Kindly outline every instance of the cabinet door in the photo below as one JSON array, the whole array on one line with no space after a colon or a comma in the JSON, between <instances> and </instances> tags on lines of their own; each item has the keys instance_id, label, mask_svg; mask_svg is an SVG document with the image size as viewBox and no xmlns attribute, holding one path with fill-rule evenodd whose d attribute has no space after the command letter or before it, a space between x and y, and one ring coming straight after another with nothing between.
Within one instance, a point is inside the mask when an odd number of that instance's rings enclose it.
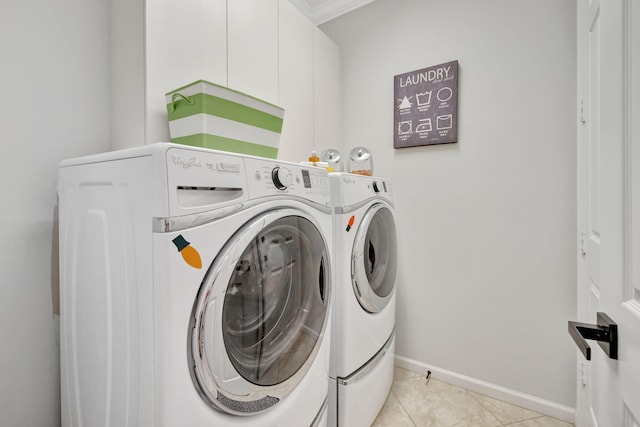
<instances>
[{"instance_id":1,"label":"cabinet door","mask_svg":"<svg viewBox=\"0 0 640 427\"><path fill-rule=\"evenodd\" d=\"M341 149L341 104L342 106L340 83L340 55L338 46L323 33L315 27L314 34L314 145L318 153L327 148Z\"/></svg>"},{"instance_id":2,"label":"cabinet door","mask_svg":"<svg viewBox=\"0 0 640 427\"><path fill-rule=\"evenodd\" d=\"M307 159L313 147L313 49L314 25L288 0L280 0L279 19L279 105L285 109L285 115L278 157L284 160L299 162Z\"/></svg>"},{"instance_id":3,"label":"cabinet door","mask_svg":"<svg viewBox=\"0 0 640 427\"><path fill-rule=\"evenodd\" d=\"M278 0L234 0L228 2L228 33L228 87L240 91L274 104L278 105Z\"/></svg>"},{"instance_id":4,"label":"cabinet door","mask_svg":"<svg viewBox=\"0 0 640 427\"><path fill-rule=\"evenodd\" d=\"M201 79L225 85L227 68L226 33L226 0L182 0L178 2L169 0L146 0L146 142L151 143L169 140L165 93Z\"/></svg>"}]
</instances>

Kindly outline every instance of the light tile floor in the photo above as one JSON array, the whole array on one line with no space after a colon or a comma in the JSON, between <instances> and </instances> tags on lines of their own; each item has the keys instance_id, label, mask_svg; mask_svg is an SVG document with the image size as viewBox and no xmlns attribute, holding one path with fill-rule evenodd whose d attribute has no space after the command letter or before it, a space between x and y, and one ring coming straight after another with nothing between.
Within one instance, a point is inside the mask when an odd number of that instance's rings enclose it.
<instances>
[{"instance_id":1,"label":"light tile floor","mask_svg":"<svg viewBox=\"0 0 640 427\"><path fill-rule=\"evenodd\" d=\"M381 411L371 427L497 427L501 426L518 427L569 427L573 425L529 410L475 393L434 379L428 381L421 375L396 367L391 391Z\"/></svg>"}]
</instances>

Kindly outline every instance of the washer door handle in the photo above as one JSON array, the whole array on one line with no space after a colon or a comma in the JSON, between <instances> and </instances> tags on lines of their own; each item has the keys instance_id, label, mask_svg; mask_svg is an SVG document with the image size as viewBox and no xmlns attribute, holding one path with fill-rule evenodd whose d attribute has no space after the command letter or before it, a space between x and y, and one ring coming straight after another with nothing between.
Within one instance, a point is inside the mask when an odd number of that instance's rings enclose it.
<instances>
[{"instance_id":1,"label":"washer door handle","mask_svg":"<svg viewBox=\"0 0 640 427\"><path fill-rule=\"evenodd\" d=\"M319 276L319 291L321 299L324 303L325 299L325 272L324 261L324 257L320 259Z\"/></svg>"}]
</instances>

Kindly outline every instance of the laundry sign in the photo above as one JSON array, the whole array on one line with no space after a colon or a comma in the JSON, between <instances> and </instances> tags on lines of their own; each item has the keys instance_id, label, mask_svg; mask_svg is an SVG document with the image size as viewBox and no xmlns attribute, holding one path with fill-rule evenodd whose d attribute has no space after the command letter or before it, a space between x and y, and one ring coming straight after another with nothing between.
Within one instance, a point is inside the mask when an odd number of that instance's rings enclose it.
<instances>
[{"instance_id":1,"label":"laundry sign","mask_svg":"<svg viewBox=\"0 0 640 427\"><path fill-rule=\"evenodd\" d=\"M457 141L458 60L394 76L394 148L401 148L428 145L453 143Z\"/></svg>"}]
</instances>

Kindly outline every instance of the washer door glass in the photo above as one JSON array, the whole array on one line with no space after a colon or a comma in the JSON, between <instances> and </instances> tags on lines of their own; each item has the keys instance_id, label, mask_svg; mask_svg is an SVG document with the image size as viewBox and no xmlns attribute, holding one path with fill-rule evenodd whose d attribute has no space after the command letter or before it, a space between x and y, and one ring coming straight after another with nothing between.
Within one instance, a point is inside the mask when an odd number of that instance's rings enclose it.
<instances>
[{"instance_id":1,"label":"washer door glass","mask_svg":"<svg viewBox=\"0 0 640 427\"><path fill-rule=\"evenodd\" d=\"M352 260L352 274L354 290L359 302L364 309L370 312L377 312L386 306L392 296L395 284L397 265L397 248L395 222L390 209L381 204L375 204L364 215L355 238Z\"/></svg>"},{"instance_id":2,"label":"washer door glass","mask_svg":"<svg viewBox=\"0 0 640 427\"><path fill-rule=\"evenodd\" d=\"M238 372L250 382L264 386L274 385L285 381L298 371L310 355L321 332L327 307L325 303L325 261L327 257L323 239L313 224L301 217L286 217L273 222L261 232L245 250L237 263L226 292L223 309L223 338L231 361Z\"/></svg>"},{"instance_id":3,"label":"washer door glass","mask_svg":"<svg viewBox=\"0 0 640 427\"><path fill-rule=\"evenodd\" d=\"M301 215L283 215L282 211L274 211L255 219L237 233L216 258L201 289L195 308L195 323L192 340L195 379L209 402L233 413L257 412L275 404L299 382L309 368L319 347L327 319L330 274L327 248L324 238L312 220ZM216 372L216 365L220 367L220 352L225 352L226 360L245 381L243 386L223 384L221 372ZM275 393L265 392L265 387L286 384ZM221 314L214 302L223 298ZM222 346L216 330L216 324L220 330Z\"/></svg>"}]
</instances>

